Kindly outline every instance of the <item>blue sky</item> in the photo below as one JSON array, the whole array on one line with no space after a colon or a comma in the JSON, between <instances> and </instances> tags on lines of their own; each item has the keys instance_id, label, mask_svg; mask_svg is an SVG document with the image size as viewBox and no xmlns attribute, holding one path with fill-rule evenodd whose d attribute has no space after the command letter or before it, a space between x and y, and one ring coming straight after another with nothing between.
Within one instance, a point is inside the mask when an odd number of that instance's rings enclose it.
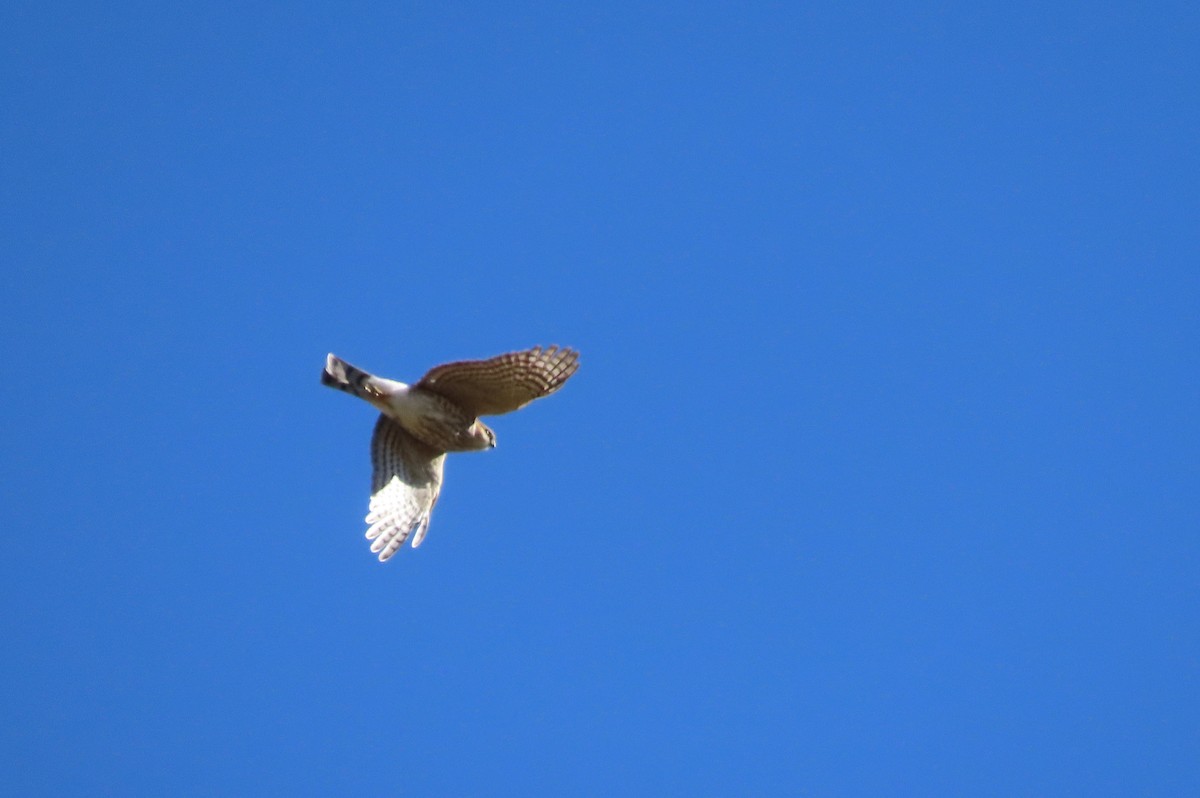
<instances>
[{"instance_id":1,"label":"blue sky","mask_svg":"<svg viewBox=\"0 0 1200 798\"><path fill-rule=\"evenodd\" d=\"M1 780L17 795L428 795L1193 796L1200 793L1200 432L1199 15L1190 3L646 4L52 4L10 2L0 12L0 215L6 438L0 487ZM399 380L446 360L484 356L541 343L579 347L584 365L562 393L496 422L497 450L453 457L426 544L380 566L363 541L372 409L317 384L326 352Z\"/></svg>"}]
</instances>

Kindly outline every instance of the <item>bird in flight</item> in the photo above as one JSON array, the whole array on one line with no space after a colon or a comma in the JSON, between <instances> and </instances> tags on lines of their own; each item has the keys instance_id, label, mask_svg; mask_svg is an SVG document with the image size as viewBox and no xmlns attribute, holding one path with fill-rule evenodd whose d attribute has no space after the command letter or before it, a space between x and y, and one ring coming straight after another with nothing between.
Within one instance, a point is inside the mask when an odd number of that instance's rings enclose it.
<instances>
[{"instance_id":1,"label":"bird in flight","mask_svg":"<svg viewBox=\"0 0 1200 798\"><path fill-rule=\"evenodd\" d=\"M475 451L496 447L496 435L478 417L509 413L558 390L578 369L578 352L570 348L538 347L482 360L457 361L434 367L413 385L377 377L329 354L321 378L321 383L364 399L381 411L370 443L373 474L366 535L381 562L389 560L411 536L413 549L423 541L442 485L445 455L449 452Z\"/></svg>"}]
</instances>

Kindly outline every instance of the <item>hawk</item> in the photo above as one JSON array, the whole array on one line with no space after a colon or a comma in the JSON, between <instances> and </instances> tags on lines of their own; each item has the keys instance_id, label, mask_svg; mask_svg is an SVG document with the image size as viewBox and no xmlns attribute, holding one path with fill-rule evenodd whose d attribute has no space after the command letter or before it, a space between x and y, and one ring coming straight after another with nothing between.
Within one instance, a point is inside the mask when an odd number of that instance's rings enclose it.
<instances>
[{"instance_id":1,"label":"hawk","mask_svg":"<svg viewBox=\"0 0 1200 798\"><path fill-rule=\"evenodd\" d=\"M413 549L422 544L442 485L445 455L449 452L475 451L496 447L496 435L478 417L509 413L558 390L578 370L578 352L570 348L538 347L482 360L457 361L434 367L413 385L374 376L329 353L320 382L366 400L381 411L370 443L373 475L366 536L381 562L389 560L411 536Z\"/></svg>"}]
</instances>

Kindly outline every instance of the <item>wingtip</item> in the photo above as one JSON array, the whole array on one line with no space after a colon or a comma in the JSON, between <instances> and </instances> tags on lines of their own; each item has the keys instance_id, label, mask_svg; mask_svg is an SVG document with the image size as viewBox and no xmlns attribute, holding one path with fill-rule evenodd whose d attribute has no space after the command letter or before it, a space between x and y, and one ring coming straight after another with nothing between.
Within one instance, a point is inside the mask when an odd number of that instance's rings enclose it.
<instances>
[{"instance_id":1,"label":"wingtip","mask_svg":"<svg viewBox=\"0 0 1200 798\"><path fill-rule=\"evenodd\" d=\"M421 520L414 534L411 546L414 549L418 548L424 540L429 527L429 517L428 515Z\"/></svg>"}]
</instances>

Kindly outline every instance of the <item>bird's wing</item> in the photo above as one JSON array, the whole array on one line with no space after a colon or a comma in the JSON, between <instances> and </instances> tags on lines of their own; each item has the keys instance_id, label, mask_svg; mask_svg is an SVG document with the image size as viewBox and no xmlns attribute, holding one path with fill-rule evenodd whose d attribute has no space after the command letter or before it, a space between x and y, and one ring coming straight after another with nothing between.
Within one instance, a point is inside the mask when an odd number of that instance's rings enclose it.
<instances>
[{"instance_id":1,"label":"bird's wing","mask_svg":"<svg viewBox=\"0 0 1200 798\"><path fill-rule=\"evenodd\" d=\"M458 361L434 367L417 383L418 387L443 395L476 416L503 414L517 410L535 399L548 395L559 389L578 368L578 351L551 346L504 354L486 360Z\"/></svg>"},{"instance_id":2,"label":"bird's wing","mask_svg":"<svg viewBox=\"0 0 1200 798\"><path fill-rule=\"evenodd\" d=\"M371 551L377 553L380 561L386 561L401 548L411 534L414 548L423 540L441 487L445 455L428 447L403 430L398 423L382 414L375 427L371 444L373 472L372 496L366 521L370 526L365 536L372 541Z\"/></svg>"}]
</instances>

